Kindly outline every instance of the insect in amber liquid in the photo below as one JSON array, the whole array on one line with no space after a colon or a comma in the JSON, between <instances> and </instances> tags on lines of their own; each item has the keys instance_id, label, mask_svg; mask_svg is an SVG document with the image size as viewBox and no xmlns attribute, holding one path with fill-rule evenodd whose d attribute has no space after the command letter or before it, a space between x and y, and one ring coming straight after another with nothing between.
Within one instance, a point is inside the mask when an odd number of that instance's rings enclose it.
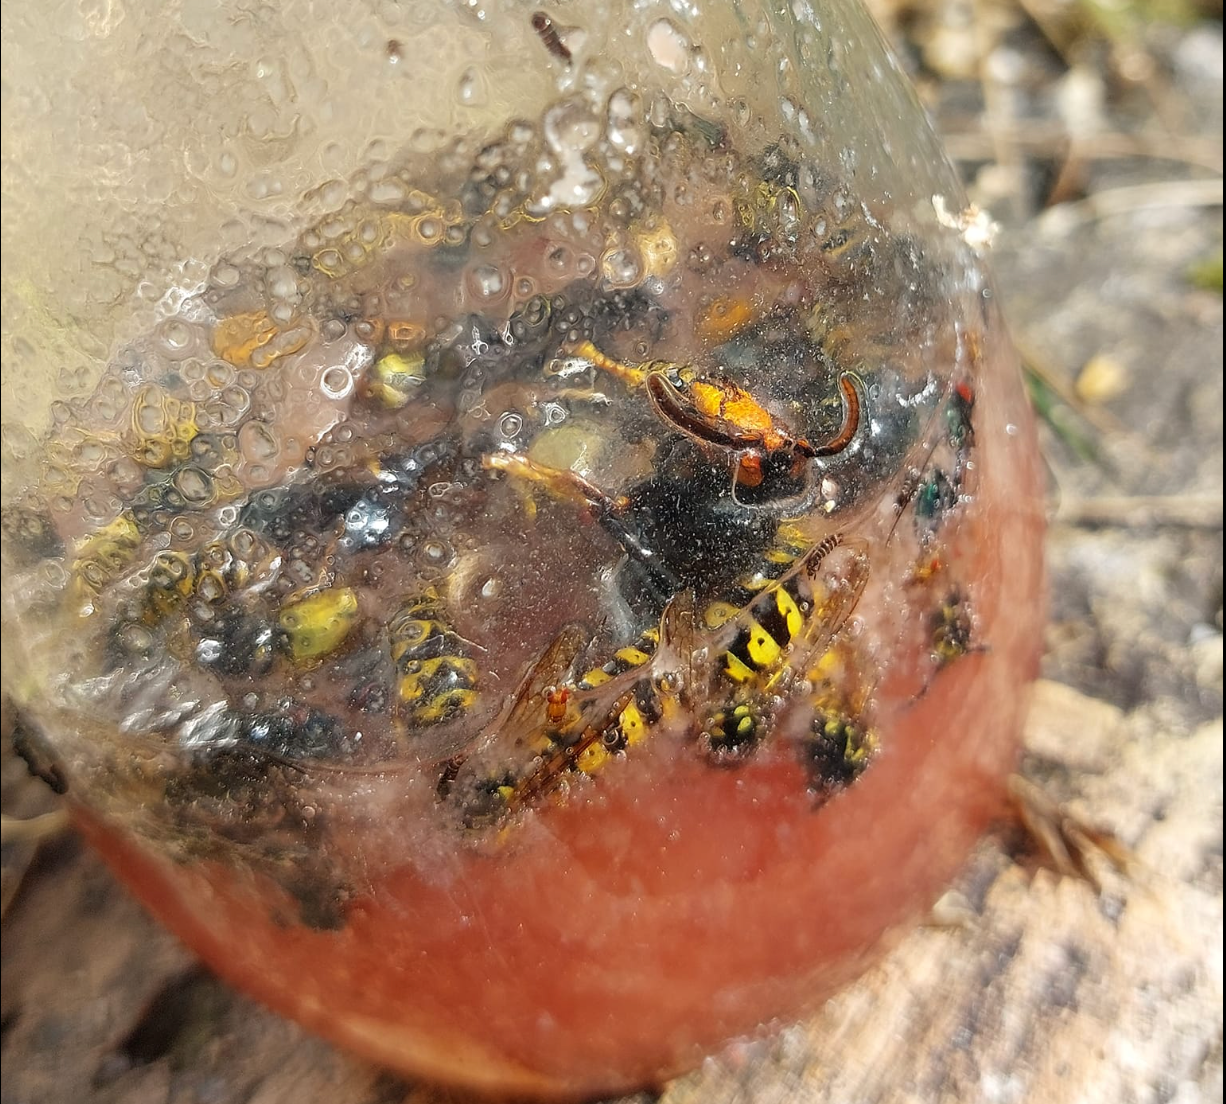
<instances>
[{"instance_id":1,"label":"insect in amber liquid","mask_svg":"<svg viewBox=\"0 0 1226 1104\"><path fill-rule=\"evenodd\" d=\"M924 907L999 807L1038 646L1038 472L1024 402L979 256L933 196L888 192L802 135L799 117L741 126L735 109L621 84L589 54L593 40L542 13L516 16L510 35L561 88L539 116L464 133L438 157L408 156L276 246L229 256L155 328L119 344L91 392L62 402L3 507L7 614L22 630L13 693L29 760L67 792L85 831L139 895L221 973L327 1036L400 1070L481 1088L571 1096L650 1084L768 1021L799 1014L858 968L884 932ZM703 68L665 20L644 30L654 68L684 79Z\"/></svg>"}]
</instances>

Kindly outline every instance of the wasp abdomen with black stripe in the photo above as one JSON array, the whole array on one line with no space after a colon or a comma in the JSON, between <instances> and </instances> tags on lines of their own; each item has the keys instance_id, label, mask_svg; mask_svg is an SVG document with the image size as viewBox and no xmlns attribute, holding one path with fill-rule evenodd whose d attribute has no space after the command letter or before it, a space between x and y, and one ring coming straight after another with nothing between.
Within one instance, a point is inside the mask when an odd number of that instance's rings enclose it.
<instances>
[{"instance_id":1,"label":"wasp abdomen with black stripe","mask_svg":"<svg viewBox=\"0 0 1226 1104\"><path fill-rule=\"evenodd\" d=\"M397 696L401 715L410 726L428 726L448 720L470 708L477 698L478 667L470 654L470 646L450 628L445 619L439 594L432 588L423 594L409 599L394 614L387 627L391 655L397 674Z\"/></svg>"}]
</instances>

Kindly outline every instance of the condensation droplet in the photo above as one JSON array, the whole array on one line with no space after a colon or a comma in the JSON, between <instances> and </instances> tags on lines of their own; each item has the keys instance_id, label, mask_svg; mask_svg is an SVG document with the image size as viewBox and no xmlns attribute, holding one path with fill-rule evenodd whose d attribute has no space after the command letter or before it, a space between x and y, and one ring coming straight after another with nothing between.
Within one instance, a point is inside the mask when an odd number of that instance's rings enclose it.
<instances>
[{"instance_id":1,"label":"condensation droplet","mask_svg":"<svg viewBox=\"0 0 1226 1104\"><path fill-rule=\"evenodd\" d=\"M163 344L167 350L172 353L182 352L190 345L192 338L192 330L178 318L168 322L162 327L161 336Z\"/></svg>"},{"instance_id":2,"label":"condensation droplet","mask_svg":"<svg viewBox=\"0 0 1226 1104\"><path fill-rule=\"evenodd\" d=\"M632 288L639 280L642 270L638 256L632 249L621 248L608 251L601 258L602 275L607 283L614 288Z\"/></svg>"},{"instance_id":3,"label":"condensation droplet","mask_svg":"<svg viewBox=\"0 0 1226 1104\"><path fill-rule=\"evenodd\" d=\"M495 301L503 296L507 287L507 280L502 270L496 266L487 264L478 266L470 272L468 282L470 290L476 297L488 301Z\"/></svg>"},{"instance_id":4,"label":"condensation droplet","mask_svg":"<svg viewBox=\"0 0 1226 1104\"><path fill-rule=\"evenodd\" d=\"M267 283L269 294L278 299L288 300L298 297L298 284L297 275L293 269L287 266L281 266L272 269L268 274Z\"/></svg>"},{"instance_id":5,"label":"condensation droplet","mask_svg":"<svg viewBox=\"0 0 1226 1104\"><path fill-rule=\"evenodd\" d=\"M239 432L239 446L244 456L252 461L266 461L274 459L280 450L280 443L272 430L262 422L252 421L243 425Z\"/></svg>"},{"instance_id":6,"label":"condensation droplet","mask_svg":"<svg viewBox=\"0 0 1226 1104\"><path fill-rule=\"evenodd\" d=\"M352 392L354 385L354 378L352 372L344 366L334 366L327 369L323 374L320 381L321 390L327 398L337 400L345 398Z\"/></svg>"},{"instance_id":7,"label":"condensation droplet","mask_svg":"<svg viewBox=\"0 0 1226 1104\"><path fill-rule=\"evenodd\" d=\"M547 144L556 152L564 155L585 153L593 147L601 133L600 123L583 102L578 100L570 100L557 105L547 111L543 121L543 131Z\"/></svg>"},{"instance_id":8,"label":"condensation droplet","mask_svg":"<svg viewBox=\"0 0 1226 1104\"><path fill-rule=\"evenodd\" d=\"M442 541L432 540L424 543L421 548L421 557L426 564L433 567L443 566L451 560L453 553L450 545Z\"/></svg>"},{"instance_id":9,"label":"condensation droplet","mask_svg":"<svg viewBox=\"0 0 1226 1104\"><path fill-rule=\"evenodd\" d=\"M691 43L684 33L669 19L659 19L647 30L647 47L656 63L674 73L684 73L689 66Z\"/></svg>"},{"instance_id":10,"label":"condensation droplet","mask_svg":"<svg viewBox=\"0 0 1226 1104\"><path fill-rule=\"evenodd\" d=\"M465 106L474 107L483 105L488 100L488 93L482 76L475 67L469 67L462 75L457 85L457 100Z\"/></svg>"},{"instance_id":11,"label":"condensation droplet","mask_svg":"<svg viewBox=\"0 0 1226 1104\"><path fill-rule=\"evenodd\" d=\"M624 88L614 92L610 98L607 109L607 132L610 143L628 155L633 155L638 152L647 134L643 125L643 110L640 96Z\"/></svg>"},{"instance_id":12,"label":"condensation droplet","mask_svg":"<svg viewBox=\"0 0 1226 1104\"><path fill-rule=\"evenodd\" d=\"M196 658L205 665L216 663L221 657L224 649L222 641L215 639L207 638L200 641L196 649Z\"/></svg>"}]
</instances>

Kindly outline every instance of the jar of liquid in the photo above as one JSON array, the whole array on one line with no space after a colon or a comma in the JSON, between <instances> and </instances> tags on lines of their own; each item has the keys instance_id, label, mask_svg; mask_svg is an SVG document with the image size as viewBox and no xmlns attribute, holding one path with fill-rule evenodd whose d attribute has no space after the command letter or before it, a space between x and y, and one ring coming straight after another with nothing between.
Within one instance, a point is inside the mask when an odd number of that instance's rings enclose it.
<instances>
[{"instance_id":1,"label":"jar of liquid","mask_svg":"<svg viewBox=\"0 0 1226 1104\"><path fill-rule=\"evenodd\" d=\"M509 0L417 0L393 9L360 4L34 10L10 17L5 142L4 686L19 715L19 749L69 800L82 830L131 889L221 975L319 1033L397 1070L479 1089L571 1097L653 1084L736 1038L811 1009L937 895L1000 806L1040 645L1042 519L1036 449L1016 363L980 254L982 227L866 13L852 0L532 7Z\"/></svg>"}]
</instances>

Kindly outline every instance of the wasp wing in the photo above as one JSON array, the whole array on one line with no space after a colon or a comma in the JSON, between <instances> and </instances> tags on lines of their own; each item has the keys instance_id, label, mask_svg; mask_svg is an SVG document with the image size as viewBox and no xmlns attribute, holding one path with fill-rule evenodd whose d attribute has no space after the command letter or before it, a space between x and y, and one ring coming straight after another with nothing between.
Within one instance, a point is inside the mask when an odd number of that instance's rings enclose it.
<instances>
[{"instance_id":1,"label":"wasp wing","mask_svg":"<svg viewBox=\"0 0 1226 1104\"><path fill-rule=\"evenodd\" d=\"M870 562L867 543L861 539L838 536L823 540L801 559L794 571L799 590L807 599L809 604L802 629L795 639L787 664L793 674L802 674L824 654L833 638L840 632L857 606L870 577Z\"/></svg>"},{"instance_id":2,"label":"wasp wing","mask_svg":"<svg viewBox=\"0 0 1226 1104\"><path fill-rule=\"evenodd\" d=\"M780 688L819 658L856 608L870 575L867 542L837 534L826 537L800 556L788 571L757 592L753 600L715 627L703 632L704 646L694 653L706 655L710 679L718 669L713 660L747 637L762 633L763 624L781 619L784 625L771 631L783 653L781 659L770 661L771 685ZM780 589L793 599L792 617L799 617L799 623L791 625L778 605Z\"/></svg>"},{"instance_id":3,"label":"wasp wing","mask_svg":"<svg viewBox=\"0 0 1226 1104\"><path fill-rule=\"evenodd\" d=\"M579 623L571 623L562 628L525 675L506 709L481 738L480 743L502 742L510 747L521 748L527 745L535 734L540 734L545 724L549 693L571 682L579 659L587 649L591 632Z\"/></svg>"}]
</instances>

